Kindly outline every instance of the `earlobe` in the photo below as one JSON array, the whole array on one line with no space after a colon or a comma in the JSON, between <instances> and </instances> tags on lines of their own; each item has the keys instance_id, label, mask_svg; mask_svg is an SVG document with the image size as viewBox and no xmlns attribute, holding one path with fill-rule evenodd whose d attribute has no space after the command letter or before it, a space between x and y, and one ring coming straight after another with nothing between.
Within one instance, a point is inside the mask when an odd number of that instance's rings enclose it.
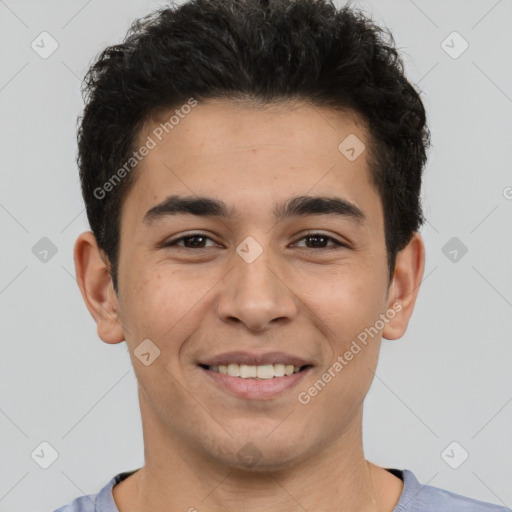
<instances>
[{"instance_id":1,"label":"earlobe","mask_svg":"<svg viewBox=\"0 0 512 512\"><path fill-rule=\"evenodd\" d=\"M124 340L124 335L119 316L119 306L108 267L108 261L99 247L92 232L88 231L81 234L76 241L74 249L74 258L77 281L86 306L97 324L97 331L100 338L107 343L118 343Z\"/></svg>"},{"instance_id":2,"label":"earlobe","mask_svg":"<svg viewBox=\"0 0 512 512\"><path fill-rule=\"evenodd\" d=\"M421 235L415 232L406 247L401 251L397 255L393 280L390 286L390 290L387 307L389 312L394 309L395 313L383 330L382 335L385 339L393 340L402 337L406 330L414 308L415 303L423 276L425 261L425 250L423 241Z\"/></svg>"}]
</instances>

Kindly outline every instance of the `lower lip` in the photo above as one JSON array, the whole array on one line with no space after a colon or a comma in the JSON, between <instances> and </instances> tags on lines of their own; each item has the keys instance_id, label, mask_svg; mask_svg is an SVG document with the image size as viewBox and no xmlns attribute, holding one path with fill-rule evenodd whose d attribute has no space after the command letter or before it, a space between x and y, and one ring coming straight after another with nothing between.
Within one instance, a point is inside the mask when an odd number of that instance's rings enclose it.
<instances>
[{"instance_id":1,"label":"lower lip","mask_svg":"<svg viewBox=\"0 0 512 512\"><path fill-rule=\"evenodd\" d=\"M292 388L308 375L313 368L309 367L297 373L281 377L275 377L271 379L257 379L251 378L245 379L231 376L200 367L199 368L212 382L221 388L239 397L246 399L269 399L277 396L283 392Z\"/></svg>"}]
</instances>

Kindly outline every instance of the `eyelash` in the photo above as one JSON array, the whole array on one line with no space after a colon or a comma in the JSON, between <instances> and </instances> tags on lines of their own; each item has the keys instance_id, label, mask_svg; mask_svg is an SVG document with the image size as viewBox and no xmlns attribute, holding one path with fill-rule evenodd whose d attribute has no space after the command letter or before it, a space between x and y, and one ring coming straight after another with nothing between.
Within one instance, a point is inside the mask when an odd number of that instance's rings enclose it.
<instances>
[{"instance_id":1,"label":"eyelash","mask_svg":"<svg viewBox=\"0 0 512 512\"><path fill-rule=\"evenodd\" d=\"M341 242L330 236L326 235L322 233L312 232L313 233L308 233L301 238L297 242L296 243L303 240L307 238L319 237L324 238L330 241L334 242L334 246L327 247L313 248L304 247L305 249L314 251L323 250L323 251L338 250L341 248L348 248L348 245ZM208 247L191 248L177 245L180 242L190 238L200 237L208 239L213 241L212 238L202 233L193 233L168 242L162 245L166 247L176 246L185 249L194 250L198 251L207 249Z\"/></svg>"}]
</instances>

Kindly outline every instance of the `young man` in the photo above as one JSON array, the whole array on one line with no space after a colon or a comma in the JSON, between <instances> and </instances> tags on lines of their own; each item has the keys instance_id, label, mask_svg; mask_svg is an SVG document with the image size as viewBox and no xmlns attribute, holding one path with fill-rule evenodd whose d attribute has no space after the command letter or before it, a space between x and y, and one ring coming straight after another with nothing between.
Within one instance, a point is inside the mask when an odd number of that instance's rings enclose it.
<instances>
[{"instance_id":1,"label":"young man","mask_svg":"<svg viewBox=\"0 0 512 512\"><path fill-rule=\"evenodd\" d=\"M81 292L104 343L127 343L137 379L145 445L145 467L116 475L98 494L81 497L58 512L280 511L351 512L502 511L506 509L420 484L411 471L379 467L365 459L362 444L362 409L378 360L381 338L396 339L405 334L424 271L424 245L418 230L423 221L419 196L429 137L424 108L417 92L403 76L403 66L390 38L361 13L320 0L197 0L156 12L135 24L125 43L105 49L87 75L87 104L79 131L79 169L91 230L77 238L74 263Z\"/></svg>"}]
</instances>

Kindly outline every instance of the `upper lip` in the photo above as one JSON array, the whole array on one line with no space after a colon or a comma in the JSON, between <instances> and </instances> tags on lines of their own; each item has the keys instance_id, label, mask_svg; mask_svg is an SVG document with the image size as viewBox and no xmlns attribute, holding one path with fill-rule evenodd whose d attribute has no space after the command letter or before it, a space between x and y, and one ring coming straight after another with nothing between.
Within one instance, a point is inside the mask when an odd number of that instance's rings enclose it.
<instances>
[{"instance_id":1,"label":"upper lip","mask_svg":"<svg viewBox=\"0 0 512 512\"><path fill-rule=\"evenodd\" d=\"M262 354L253 353L242 351L232 351L215 356L211 358L199 361L199 364L210 366L227 365L231 363L235 363L254 366L273 364L277 364L294 365L295 367L299 367L307 365L312 365L312 362L309 362L297 356L282 352L270 352Z\"/></svg>"}]
</instances>

